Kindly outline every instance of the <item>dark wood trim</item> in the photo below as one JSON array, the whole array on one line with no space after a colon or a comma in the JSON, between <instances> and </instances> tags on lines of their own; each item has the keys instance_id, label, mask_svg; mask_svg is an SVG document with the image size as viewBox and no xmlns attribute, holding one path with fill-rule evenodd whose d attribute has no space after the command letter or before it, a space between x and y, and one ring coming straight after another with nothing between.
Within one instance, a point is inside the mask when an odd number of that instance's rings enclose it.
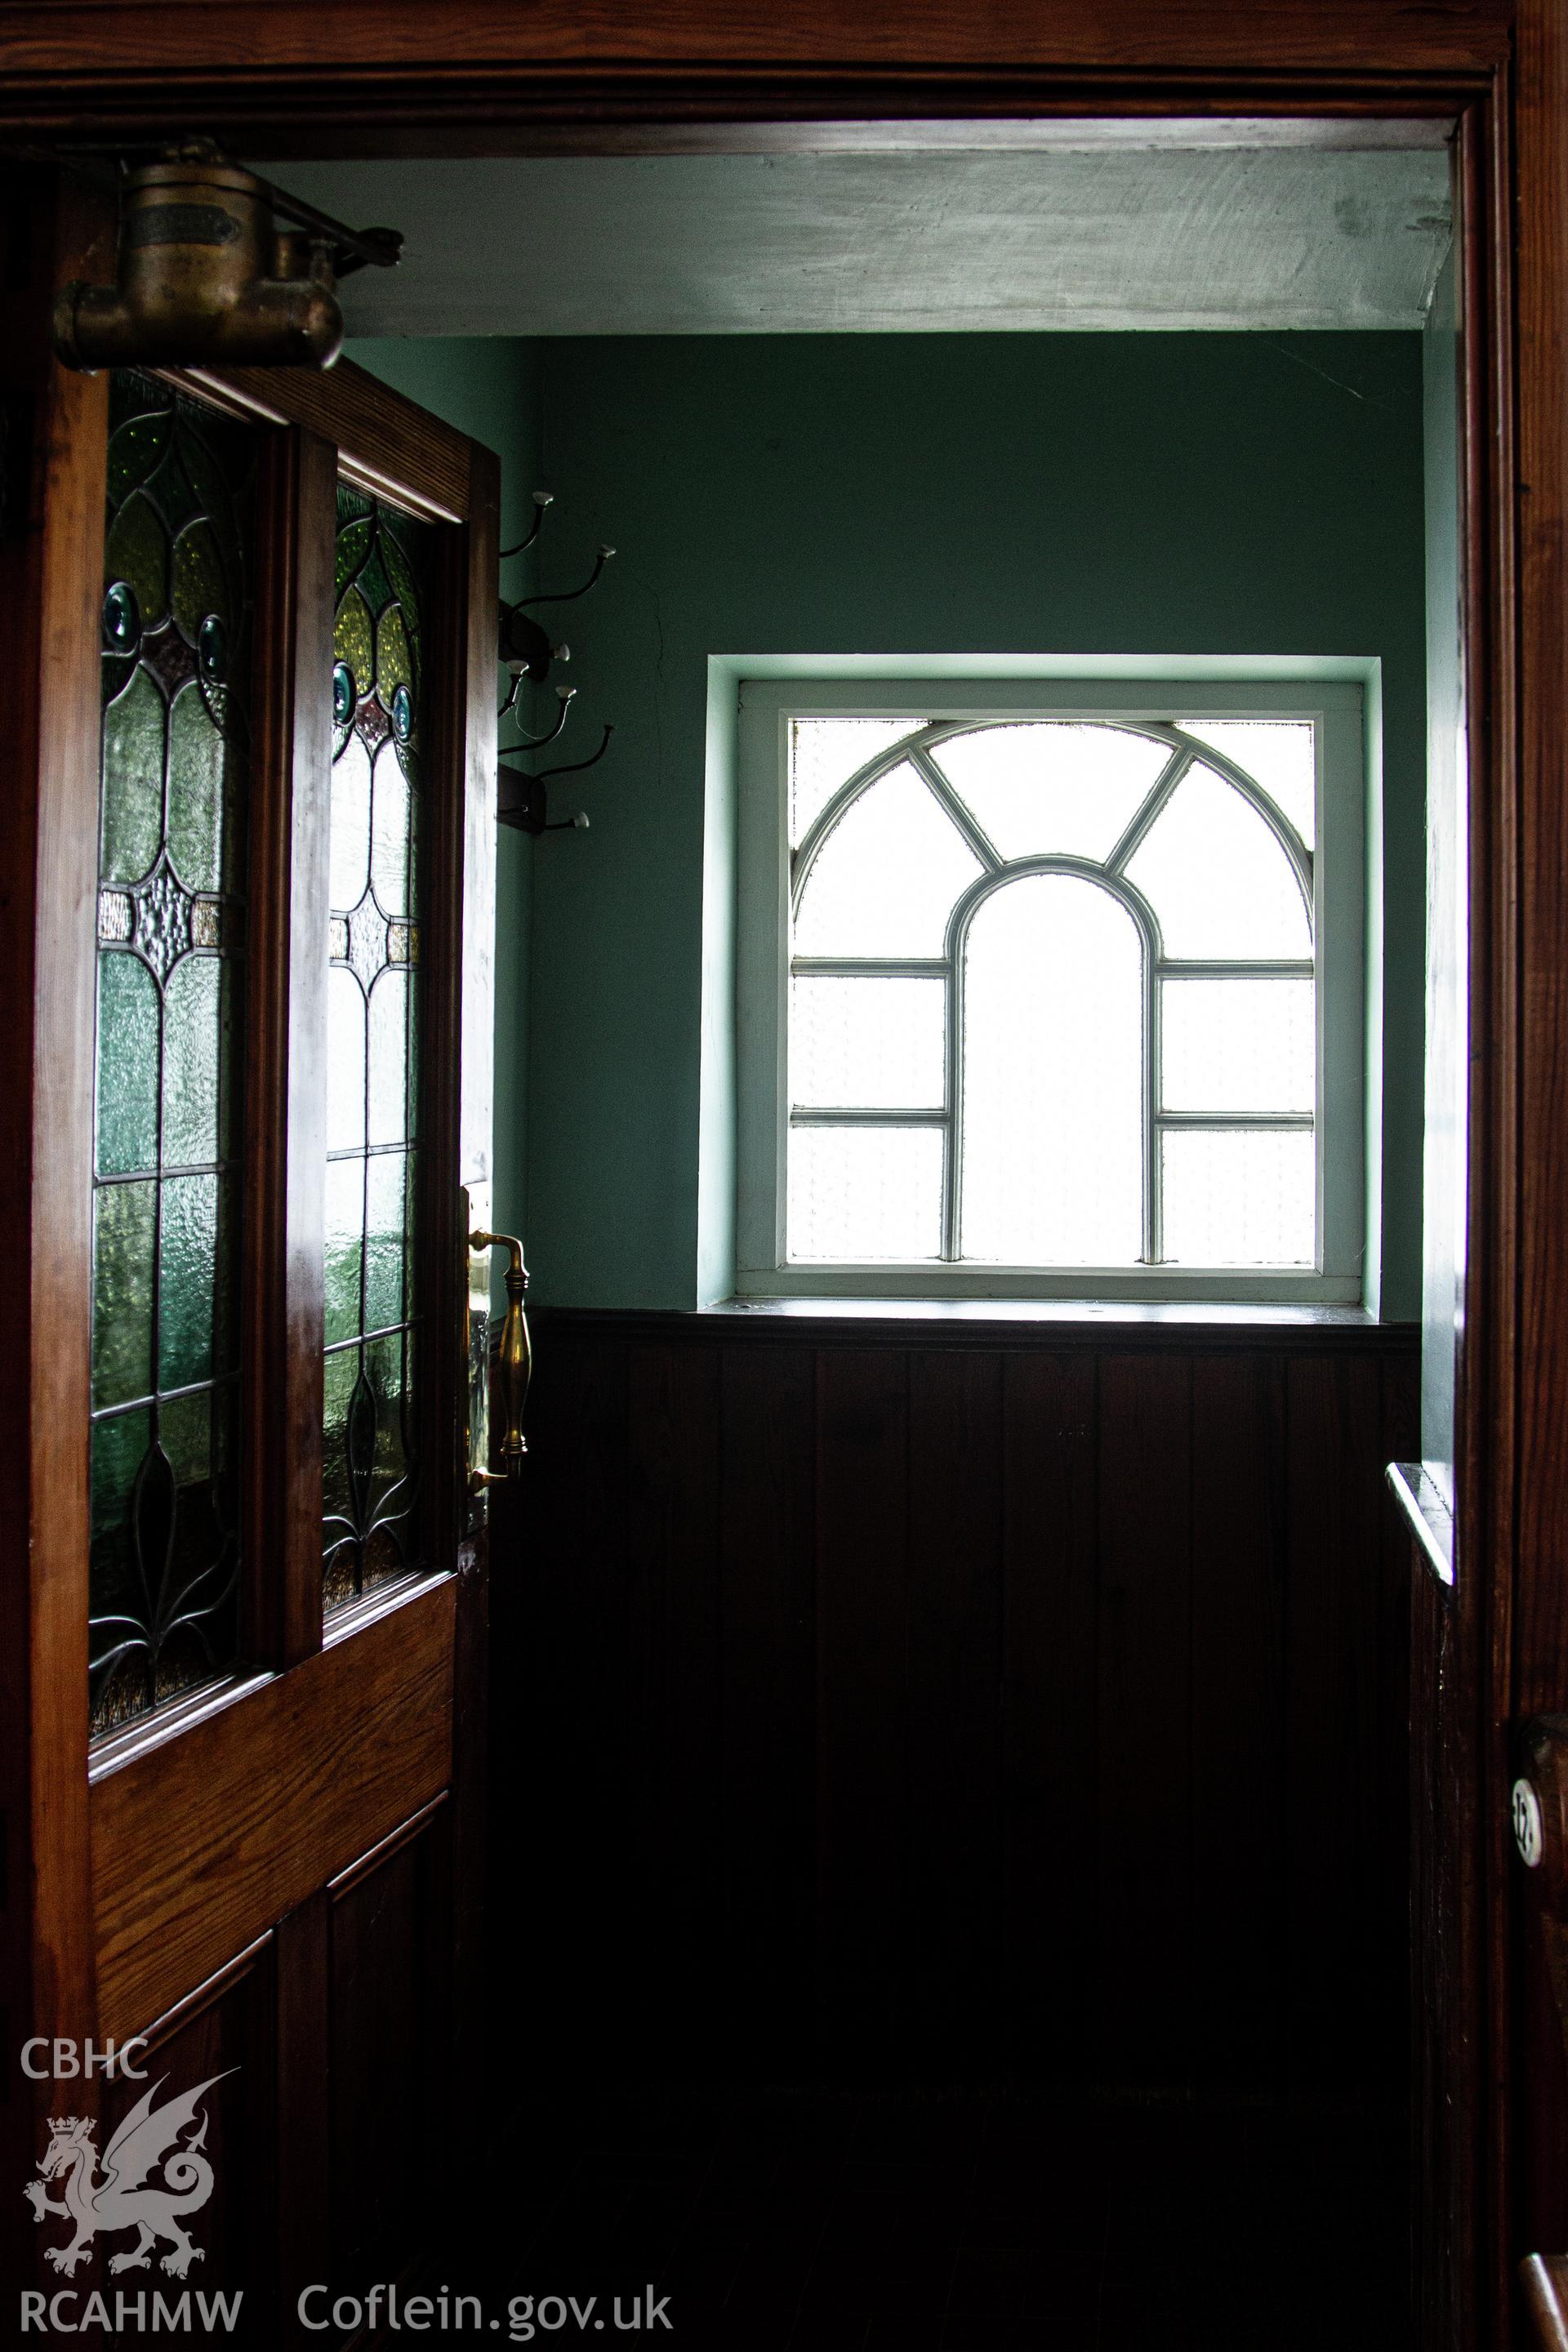
<instances>
[{"instance_id":1,"label":"dark wood trim","mask_svg":"<svg viewBox=\"0 0 1568 2352\"><path fill-rule=\"evenodd\" d=\"M447 1577L347 1642L324 1650L246 1698L243 1737L235 1737L233 1714L210 1718L168 1746L94 1782L91 1794L94 1912L98 1935L100 2036L132 2033L396 1827L447 1786L450 1772L455 1580Z\"/></svg>"},{"instance_id":2,"label":"dark wood trim","mask_svg":"<svg viewBox=\"0 0 1568 2352\"><path fill-rule=\"evenodd\" d=\"M1524 2304L1541 2352L1568 2352L1568 2258L1531 2255L1521 2265L1520 2279Z\"/></svg>"},{"instance_id":3,"label":"dark wood trim","mask_svg":"<svg viewBox=\"0 0 1568 2352\"><path fill-rule=\"evenodd\" d=\"M331 766L331 713L321 682L331 667L333 450L317 436L298 428L265 436L257 523L264 566L258 586L256 675L267 684L257 703L248 968L246 1246L247 1394L256 1401L247 1466L247 1650L267 1664L288 1667L321 1647L321 1491L326 940L328 915L328 842L322 798Z\"/></svg>"},{"instance_id":4,"label":"dark wood trim","mask_svg":"<svg viewBox=\"0 0 1568 2352\"><path fill-rule=\"evenodd\" d=\"M326 1894L336 1902L426 1828L448 1799L445 1790L340 1872L326 1881Z\"/></svg>"},{"instance_id":5,"label":"dark wood trim","mask_svg":"<svg viewBox=\"0 0 1568 2352\"><path fill-rule=\"evenodd\" d=\"M852 1349L958 1348L1049 1353L1110 1352L1329 1354L1416 1355L1421 1331L1416 1324L1373 1322L1363 1318L1208 1322L1168 1313L1110 1307L1087 1316L989 1317L983 1308L959 1314L950 1308L897 1315L804 1311L793 1306L789 1312L542 1307L533 1318L539 1360L546 1365L552 1336L594 1341L785 1349L845 1347Z\"/></svg>"},{"instance_id":6,"label":"dark wood trim","mask_svg":"<svg viewBox=\"0 0 1568 2352\"><path fill-rule=\"evenodd\" d=\"M0 1564L0 1800L5 1829L0 1908L11 2044L5 2054L11 2091L0 2103L0 2143L17 2179L36 2163L51 2084L15 2085L16 2046L30 2032L84 2038L94 2027L94 1975L89 1874L87 1663L92 1122L100 708L98 688L108 385L57 368L47 341L56 278L102 268L111 231L100 203L75 185L38 173L7 178L1 224L7 331L0 341L0 409L6 426L0 540L0 637L6 648L8 716L0 739L0 1079L7 1111L0 1129L0 1231L6 1236L6 1279L0 1286L0 1417L5 1539ZM6 2211L0 2221L6 2275L29 2279L39 2258L34 2231Z\"/></svg>"},{"instance_id":7,"label":"dark wood trim","mask_svg":"<svg viewBox=\"0 0 1568 2352\"><path fill-rule=\"evenodd\" d=\"M273 1948L275 1938L271 1930L262 1934L147 2027L139 2038L146 2046L135 2060L139 2066L170 2037L219 2000L254 1970L260 1958Z\"/></svg>"},{"instance_id":8,"label":"dark wood trim","mask_svg":"<svg viewBox=\"0 0 1568 2352\"><path fill-rule=\"evenodd\" d=\"M342 469L373 495L387 498L426 520L452 523L468 520L472 494L472 442L348 360L340 360L329 373L292 368L184 372L175 378L236 415L264 425L298 427L332 444Z\"/></svg>"}]
</instances>

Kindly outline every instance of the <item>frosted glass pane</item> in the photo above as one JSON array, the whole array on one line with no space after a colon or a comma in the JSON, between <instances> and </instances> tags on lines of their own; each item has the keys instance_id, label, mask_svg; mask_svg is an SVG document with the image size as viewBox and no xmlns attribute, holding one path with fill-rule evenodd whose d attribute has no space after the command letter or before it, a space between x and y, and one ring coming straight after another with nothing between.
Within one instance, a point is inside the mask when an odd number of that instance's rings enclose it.
<instances>
[{"instance_id":1,"label":"frosted glass pane","mask_svg":"<svg viewBox=\"0 0 1568 2352\"><path fill-rule=\"evenodd\" d=\"M1313 950L1305 906L1290 861L1265 820L1217 773L1199 765L1186 774L1128 866L1128 878L1149 898L1161 926L1164 952L1175 957L1310 957Z\"/></svg>"},{"instance_id":2,"label":"frosted glass pane","mask_svg":"<svg viewBox=\"0 0 1568 2352\"><path fill-rule=\"evenodd\" d=\"M941 980L877 977L853 978L802 977L791 983L790 1095L802 1107L868 1108L941 1108L944 1090L945 986Z\"/></svg>"},{"instance_id":3,"label":"frosted glass pane","mask_svg":"<svg viewBox=\"0 0 1568 2352\"><path fill-rule=\"evenodd\" d=\"M1315 1256L1315 1160L1313 1134L1309 1130L1235 1132L1200 1130L1167 1132L1163 1139L1164 1262L1200 1267L1311 1265Z\"/></svg>"},{"instance_id":4,"label":"frosted glass pane","mask_svg":"<svg viewBox=\"0 0 1568 2352\"><path fill-rule=\"evenodd\" d=\"M790 1130L788 1155L788 1251L791 1261L921 1261L940 1255L943 1134L940 1129L795 1128Z\"/></svg>"},{"instance_id":5,"label":"frosted glass pane","mask_svg":"<svg viewBox=\"0 0 1568 2352\"><path fill-rule=\"evenodd\" d=\"M1184 731L1215 746L1240 766L1270 795L1310 848L1315 839L1315 730L1311 721L1243 720L1228 721L1206 720L1201 723L1184 723Z\"/></svg>"},{"instance_id":6,"label":"frosted glass pane","mask_svg":"<svg viewBox=\"0 0 1568 2352\"><path fill-rule=\"evenodd\" d=\"M1308 980L1170 980L1163 985L1163 1103L1167 1109L1196 1111L1312 1112L1315 1107L1314 983Z\"/></svg>"},{"instance_id":7,"label":"frosted glass pane","mask_svg":"<svg viewBox=\"0 0 1568 2352\"><path fill-rule=\"evenodd\" d=\"M950 739L930 755L940 765L1004 858L1063 852L1100 860L1110 851L1171 758L1170 746L1116 728L1062 722L1030 723L991 728Z\"/></svg>"},{"instance_id":8,"label":"frosted glass pane","mask_svg":"<svg viewBox=\"0 0 1568 2352\"><path fill-rule=\"evenodd\" d=\"M364 996L352 971L333 965L328 972L327 1076L327 1150L363 1149L366 1133L366 1089L365 1086L366 1011Z\"/></svg>"},{"instance_id":9,"label":"frosted glass pane","mask_svg":"<svg viewBox=\"0 0 1568 2352\"><path fill-rule=\"evenodd\" d=\"M795 935L795 952L807 955L932 956L942 954L947 920L955 900L983 870L963 836L921 777L906 763L879 781L853 803L822 845L804 891Z\"/></svg>"},{"instance_id":10,"label":"frosted glass pane","mask_svg":"<svg viewBox=\"0 0 1568 2352\"><path fill-rule=\"evenodd\" d=\"M1141 1257L1142 1191L1142 954L1138 931L1126 911L1095 884L1048 875L1007 884L982 905L970 929L964 988L964 1097L962 1255L1017 1265L1131 1265Z\"/></svg>"},{"instance_id":11,"label":"frosted glass pane","mask_svg":"<svg viewBox=\"0 0 1568 2352\"><path fill-rule=\"evenodd\" d=\"M790 844L796 847L835 792L868 761L920 729L924 722L912 716L890 720L861 718L806 719L791 721L790 806L791 810Z\"/></svg>"}]
</instances>

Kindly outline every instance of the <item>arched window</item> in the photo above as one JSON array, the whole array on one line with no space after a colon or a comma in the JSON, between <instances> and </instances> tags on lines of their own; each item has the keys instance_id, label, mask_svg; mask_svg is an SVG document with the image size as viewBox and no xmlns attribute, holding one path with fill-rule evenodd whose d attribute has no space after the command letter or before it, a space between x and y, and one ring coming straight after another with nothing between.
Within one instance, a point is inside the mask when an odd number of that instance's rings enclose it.
<instances>
[{"instance_id":1,"label":"arched window","mask_svg":"<svg viewBox=\"0 0 1568 2352\"><path fill-rule=\"evenodd\" d=\"M1152 1278L1260 1270L1296 1278L1324 1274L1318 829L1322 726L1314 714L900 716L783 712L787 868L776 1269L941 1269Z\"/></svg>"}]
</instances>

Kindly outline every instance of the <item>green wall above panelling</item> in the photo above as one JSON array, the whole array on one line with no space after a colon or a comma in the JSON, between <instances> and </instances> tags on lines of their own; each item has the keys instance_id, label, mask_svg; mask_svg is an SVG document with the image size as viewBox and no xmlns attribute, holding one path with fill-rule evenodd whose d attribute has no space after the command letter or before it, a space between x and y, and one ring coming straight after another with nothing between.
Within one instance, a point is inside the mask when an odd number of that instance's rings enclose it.
<instances>
[{"instance_id":1,"label":"green wall above panelling","mask_svg":"<svg viewBox=\"0 0 1568 2352\"><path fill-rule=\"evenodd\" d=\"M689 1307L697 1301L708 663L712 654L1359 656L1383 664L1383 1313L1413 1316L1419 1307L1424 905L1425 652L1420 338L1415 334L593 338L541 344L542 478L559 497L542 583L572 584L602 539L622 551L595 596L570 614L582 750L606 718L618 730L603 767L561 786L558 814L586 807L593 830L547 837L534 859L529 1180L530 1253L541 1297L571 1305Z\"/></svg>"}]
</instances>

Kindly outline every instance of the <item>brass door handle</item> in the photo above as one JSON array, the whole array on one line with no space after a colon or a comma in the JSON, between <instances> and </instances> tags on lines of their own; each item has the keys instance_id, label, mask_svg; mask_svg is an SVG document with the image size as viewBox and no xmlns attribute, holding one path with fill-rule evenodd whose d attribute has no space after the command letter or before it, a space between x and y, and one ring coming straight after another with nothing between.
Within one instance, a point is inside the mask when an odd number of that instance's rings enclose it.
<instances>
[{"instance_id":1,"label":"brass door handle","mask_svg":"<svg viewBox=\"0 0 1568 2352\"><path fill-rule=\"evenodd\" d=\"M527 1449L521 1423L531 1370L531 1345L523 1301L529 1281L521 1242L517 1237L475 1230L468 1237L470 1253L500 1248L509 1252L509 1263L504 1278L508 1299L499 1350L501 1392L504 1404L504 1429L500 1451L501 1473L477 1466L470 1471L470 1486L476 1492L489 1485L521 1477Z\"/></svg>"}]
</instances>

